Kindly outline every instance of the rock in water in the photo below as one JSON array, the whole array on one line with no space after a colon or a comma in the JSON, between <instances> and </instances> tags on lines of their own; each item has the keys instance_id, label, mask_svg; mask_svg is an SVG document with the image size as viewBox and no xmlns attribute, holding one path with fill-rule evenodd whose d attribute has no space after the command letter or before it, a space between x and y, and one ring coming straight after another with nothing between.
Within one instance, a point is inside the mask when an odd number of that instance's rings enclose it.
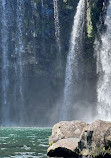
<instances>
[{"instance_id":1,"label":"rock in water","mask_svg":"<svg viewBox=\"0 0 111 158\"><path fill-rule=\"evenodd\" d=\"M84 128L81 138L81 141L85 141L84 142L85 145L87 142L87 147L92 148L96 147L100 147L100 146L105 144L105 140L104 137L107 131L111 126L111 122L108 122L100 120L96 120L96 121Z\"/></svg>"},{"instance_id":2,"label":"rock in water","mask_svg":"<svg viewBox=\"0 0 111 158\"><path fill-rule=\"evenodd\" d=\"M47 151L48 156L55 157L73 157L75 156L76 158L81 156L93 158L102 157L108 158L109 157L111 158L111 122L101 121L102 120L97 120L91 124L83 123L85 122L75 121L69 121L71 122L65 121L61 122L55 125L52 130L52 134L49 139L50 146Z\"/></svg>"},{"instance_id":3,"label":"rock in water","mask_svg":"<svg viewBox=\"0 0 111 158\"><path fill-rule=\"evenodd\" d=\"M53 158L53 156L64 157L69 157L70 156L71 157L76 156L76 158L78 154L76 153L77 151L76 150L78 146L79 139L77 138L66 138L68 139L63 139L59 140L51 146L49 147L47 151L48 155L48 156L52 156Z\"/></svg>"},{"instance_id":4,"label":"rock in water","mask_svg":"<svg viewBox=\"0 0 111 158\"><path fill-rule=\"evenodd\" d=\"M52 143L54 143L58 141L59 140L67 138L79 138L83 130L83 128L87 126L88 124L84 122L78 121L63 121L59 123L58 123L55 125L54 126L52 130L52 134L49 138L49 144Z\"/></svg>"},{"instance_id":5,"label":"rock in water","mask_svg":"<svg viewBox=\"0 0 111 158\"><path fill-rule=\"evenodd\" d=\"M78 148L78 142L80 141L80 137L83 130L88 124L84 122L78 121L63 121L59 123L55 124L52 130L52 134L49 138L49 144L52 145L48 148L47 153L47 155L53 157L57 156L60 157L73 157L75 156L77 158L78 154L77 150L78 152L77 146Z\"/></svg>"}]
</instances>

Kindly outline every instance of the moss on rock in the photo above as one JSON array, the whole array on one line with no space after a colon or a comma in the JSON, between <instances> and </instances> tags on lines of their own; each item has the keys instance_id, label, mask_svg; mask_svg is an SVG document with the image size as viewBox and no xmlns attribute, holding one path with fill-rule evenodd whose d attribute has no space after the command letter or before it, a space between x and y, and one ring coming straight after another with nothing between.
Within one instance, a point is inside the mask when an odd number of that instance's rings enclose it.
<instances>
[{"instance_id":1,"label":"moss on rock","mask_svg":"<svg viewBox=\"0 0 111 158\"><path fill-rule=\"evenodd\" d=\"M87 0L87 33L88 37L92 37L93 35L93 28L91 18L91 10L89 5L89 1Z\"/></svg>"}]
</instances>

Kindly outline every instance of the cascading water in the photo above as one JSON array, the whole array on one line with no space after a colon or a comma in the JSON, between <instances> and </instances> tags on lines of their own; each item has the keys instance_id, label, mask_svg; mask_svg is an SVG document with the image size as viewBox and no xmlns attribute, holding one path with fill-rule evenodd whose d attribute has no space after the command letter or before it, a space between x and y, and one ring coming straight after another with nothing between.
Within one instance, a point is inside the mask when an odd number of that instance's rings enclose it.
<instances>
[{"instance_id":1,"label":"cascading water","mask_svg":"<svg viewBox=\"0 0 111 158\"><path fill-rule=\"evenodd\" d=\"M58 4L58 0L53 0L54 12L54 18L55 28L55 32L56 40L59 51L60 52L61 52L61 48L60 37L60 28L59 17Z\"/></svg>"},{"instance_id":2,"label":"cascading water","mask_svg":"<svg viewBox=\"0 0 111 158\"><path fill-rule=\"evenodd\" d=\"M85 0L80 0L78 4L76 14L74 18L74 21L72 29L71 37L70 42L69 53L67 59L66 69L65 80L64 95L64 99L61 111L61 120L68 120L69 118L68 114L69 114L70 107L72 103L72 99L74 91L77 91L76 84L77 81L79 76L78 75L78 69L77 67L79 58L77 57L82 55L80 54L81 50L81 47L80 49L82 42L83 30L84 24L85 6ZM73 84L75 89L72 88Z\"/></svg>"},{"instance_id":3,"label":"cascading water","mask_svg":"<svg viewBox=\"0 0 111 158\"><path fill-rule=\"evenodd\" d=\"M18 83L19 91L20 101L19 103L21 108L20 109L20 122L23 123L24 111L24 103L23 88L23 56L25 51L24 50L23 34L24 29L23 26L23 13L24 1L22 0L17 0L17 40L18 40L16 44L16 52L18 56L17 63L15 64L18 64L14 67L18 68L14 70L16 71L17 69L17 72L15 73L19 74L18 79Z\"/></svg>"},{"instance_id":4,"label":"cascading water","mask_svg":"<svg viewBox=\"0 0 111 158\"><path fill-rule=\"evenodd\" d=\"M58 67L57 65L56 70L59 76L60 74L61 76L62 68L62 63L61 48L60 33L60 29L59 14L59 9L58 4L59 0L53 0L54 12L54 18L55 30L55 34L56 40L58 51L56 59L57 61L57 62Z\"/></svg>"},{"instance_id":5,"label":"cascading water","mask_svg":"<svg viewBox=\"0 0 111 158\"><path fill-rule=\"evenodd\" d=\"M99 76L97 88L97 93L98 105L97 107L100 120L101 119L107 120L111 121L111 87L110 89L111 85L111 0L109 2L109 7L108 5L107 12L105 22L105 26L106 24L107 28L106 32L102 34L101 38L101 42L97 42L97 40L95 44L96 44L97 62L97 73Z\"/></svg>"},{"instance_id":6,"label":"cascading water","mask_svg":"<svg viewBox=\"0 0 111 158\"><path fill-rule=\"evenodd\" d=\"M23 61L24 53L23 32L24 31L23 26L23 14L24 16L23 9L24 1L20 0L17 1L17 8L13 10L12 8L11 10L11 5L13 6L16 4L11 1L10 2L6 2L6 0L2 0L0 3L1 19L1 39L2 59L2 71L1 76L2 81L1 86L2 84L2 91L1 89L2 95L1 94L2 100L2 112L1 110L2 118L2 124L5 125L11 125L16 122L23 122L24 112L24 104L23 87L24 83L23 82ZM16 116L14 114L13 119L12 121L12 118L11 113L15 113L18 108L18 112ZM14 26L16 27L16 31L11 32L11 27L12 27ZM13 45L13 40L14 38L14 50L10 51L10 47L12 47ZM16 57L16 61L15 59L12 65L11 57ZM15 11L16 11L16 19L14 19L15 17L12 15L14 10ZM12 19L10 19L10 16L12 16ZM11 36L11 33L13 33L13 36ZM12 86L12 82L13 80L13 84ZM10 72L13 71L13 73ZM18 106L19 104L19 108Z\"/></svg>"},{"instance_id":7,"label":"cascading water","mask_svg":"<svg viewBox=\"0 0 111 158\"><path fill-rule=\"evenodd\" d=\"M8 96L8 83L9 85L8 70L9 63L8 58L8 26L7 22L8 24L7 15L8 15L7 13L7 9L8 5L6 8L6 0L1 0L1 7L2 13L0 14L2 14L1 18L2 16L1 21L2 25L1 32L1 37L2 53L2 122L3 124L7 124L9 121L9 108L7 100Z\"/></svg>"}]
</instances>

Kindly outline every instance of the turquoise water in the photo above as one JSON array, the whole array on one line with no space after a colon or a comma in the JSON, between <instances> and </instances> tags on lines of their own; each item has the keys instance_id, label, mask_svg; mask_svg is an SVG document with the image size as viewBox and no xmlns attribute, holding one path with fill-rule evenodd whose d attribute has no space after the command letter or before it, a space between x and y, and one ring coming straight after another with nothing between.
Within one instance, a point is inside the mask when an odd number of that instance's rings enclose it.
<instances>
[{"instance_id":1,"label":"turquoise water","mask_svg":"<svg viewBox=\"0 0 111 158\"><path fill-rule=\"evenodd\" d=\"M47 158L46 152L49 145L48 144L48 139L51 134L51 129L47 128L12 128L1 127L0 130L0 158Z\"/></svg>"}]
</instances>

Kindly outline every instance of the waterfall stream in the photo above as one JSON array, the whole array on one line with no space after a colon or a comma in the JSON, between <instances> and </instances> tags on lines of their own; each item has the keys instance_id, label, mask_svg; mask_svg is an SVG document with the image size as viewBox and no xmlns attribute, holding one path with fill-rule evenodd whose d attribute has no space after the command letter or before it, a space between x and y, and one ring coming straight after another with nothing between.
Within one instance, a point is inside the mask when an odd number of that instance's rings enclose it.
<instances>
[{"instance_id":1,"label":"waterfall stream","mask_svg":"<svg viewBox=\"0 0 111 158\"><path fill-rule=\"evenodd\" d=\"M13 114L13 110L15 113L17 109L19 109L17 114L13 116L14 120L18 115L19 121L17 122L23 122L24 108L23 84L23 59L24 53L23 32L23 7L24 1L20 0L17 1L16 16L16 22L14 20L14 16L11 15L13 14L13 10L11 8L11 4L13 7L14 3L11 1L7 3L6 0L2 0L0 5L1 7L1 38L2 58L2 75L1 73L2 79L2 84L1 82L2 88L1 90L2 94L2 112L1 110L2 118L2 124L5 125L10 125L14 123L15 122L11 120L11 110ZM16 24L16 29L15 33L13 30L13 34L11 37L11 29L12 25L14 25ZM12 65L11 57L16 57L16 61L15 59ZM13 51L11 52L9 48L13 46L14 46L14 53ZM13 45L13 39L15 40ZM12 74L11 71L13 70L14 70ZM12 16L12 18L11 20L10 16ZM12 83L12 79L13 81L13 86ZM18 106L19 104L19 108Z\"/></svg>"},{"instance_id":2,"label":"waterfall stream","mask_svg":"<svg viewBox=\"0 0 111 158\"><path fill-rule=\"evenodd\" d=\"M17 0L17 35L18 39L16 40L18 40L16 44L16 52L18 55L18 60L16 64L17 64L17 74L19 74L18 83L19 90L20 100L19 105L20 103L21 108L20 112L20 116L21 122L23 122L24 112L24 104L23 89L23 56L25 52L24 48L23 37L23 33L24 29L23 24L23 9L24 5L23 7L24 1L22 0Z\"/></svg>"},{"instance_id":3,"label":"waterfall stream","mask_svg":"<svg viewBox=\"0 0 111 158\"><path fill-rule=\"evenodd\" d=\"M84 21L85 7L85 0L80 0L78 4L76 13L74 19L72 30L70 42L69 52L67 58L66 70L65 79L64 95L64 99L61 111L61 120L67 120L70 118L68 117L70 108L73 104L74 107L74 103L72 103L72 98L74 95L74 91L77 91L76 86L79 75L78 77L78 62L79 58L78 58L81 54L80 55L81 49L82 38L83 32ZM74 89L72 88L74 83Z\"/></svg>"},{"instance_id":4,"label":"waterfall stream","mask_svg":"<svg viewBox=\"0 0 111 158\"><path fill-rule=\"evenodd\" d=\"M59 4L58 6L59 0L53 0L54 12L54 17L55 31L56 42L57 46L57 51L58 49L56 59L58 67L57 65L56 70L59 76L60 74L61 76L62 68L62 63L63 65L62 60L62 56L61 47L60 32L60 28L59 13Z\"/></svg>"},{"instance_id":5,"label":"waterfall stream","mask_svg":"<svg viewBox=\"0 0 111 158\"><path fill-rule=\"evenodd\" d=\"M59 51L60 53L61 49L60 36L60 28L59 17L58 4L58 0L53 0L54 12L54 18L55 28L55 32L56 40Z\"/></svg>"},{"instance_id":6,"label":"waterfall stream","mask_svg":"<svg viewBox=\"0 0 111 158\"><path fill-rule=\"evenodd\" d=\"M9 108L7 100L8 98L8 83L9 85L8 70L9 63L8 58L8 21L7 17L8 13L7 14L7 9L8 5L6 8L6 0L2 0L1 2L2 16L1 22L2 24L1 33L1 37L2 53L2 120L3 124L7 124L9 121Z\"/></svg>"},{"instance_id":7,"label":"waterfall stream","mask_svg":"<svg viewBox=\"0 0 111 158\"><path fill-rule=\"evenodd\" d=\"M109 2L109 7L108 5L107 12L105 22L106 27L107 25L107 29L101 36L101 42L97 42L96 40L96 44L97 62L97 73L99 77L97 87L97 93L98 105L97 107L100 120L101 119L107 120L111 121L111 87L110 89L111 83L111 0Z\"/></svg>"}]
</instances>

